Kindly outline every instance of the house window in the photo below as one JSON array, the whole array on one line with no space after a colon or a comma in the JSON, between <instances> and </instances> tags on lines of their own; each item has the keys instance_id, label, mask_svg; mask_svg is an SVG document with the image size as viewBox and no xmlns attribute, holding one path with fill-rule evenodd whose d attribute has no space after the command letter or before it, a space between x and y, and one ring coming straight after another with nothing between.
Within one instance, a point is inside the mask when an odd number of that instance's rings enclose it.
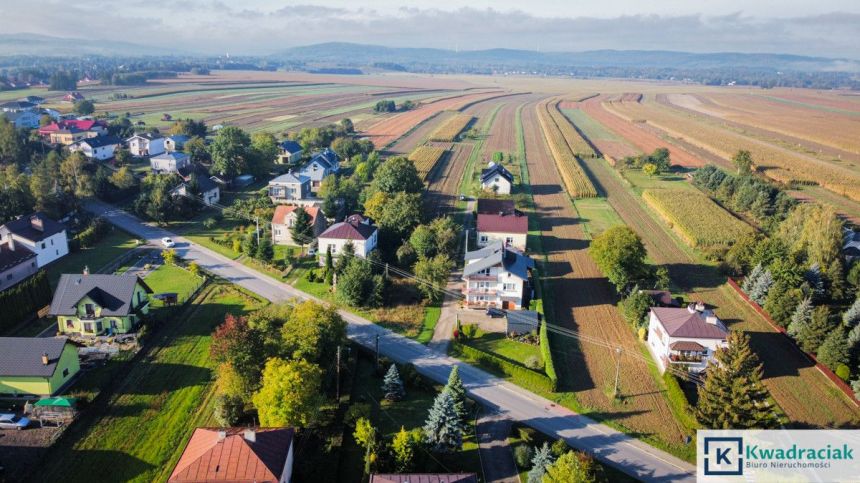
<instances>
[{"instance_id":1,"label":"house window","mask_svg":"<svg viewBox=\"0 0 860 483\"><path fill-rule=\"evenodd\" d=\"M506 245L512 245L514 241L514 238L512 237L506 237L505 240Z\"/></svg>"},{"instance_id":2,"label":"house window","mask_svg":"<svg viewBox=\"0 0 860 483\"><path fill-rule=\"evenodd\" d=\"M31 267L35 267L36 265L36 263L35 262L31 262Z\"/></svg>"},{"instance_id":3,"label":"house window","mask_svg":"<svg viewBox=\"0 0 860 483\"><path fill-rule=\"evenodd\" d=\"M62 372L62 376L65 378L69 376L69 370L68 368L64 368Z\"/></svg>"},{"instance_id":4,"label":"house window","mask_svg":"<svg viewBox=\"0 0 860 483\"><path fill-rule=\"evenodd\" d=\"M488 239L488 236L486 235L481 235L480 238L480 242L483 243L487 243Z\"/></svg>"},{"instance_id":5,"label":"house window","mask_svg":"<svg viewBox=\"0 0 860 483\"><path fill-rule=\"evenodd\" d=\"M503 286L503 290L506 291L512 291L516 290L516 284L512 283L504 283Z\"/></svg>"},{"instance_id":6,"label":"house window","mask_svg":"<svg viewBox=\"0 0 860 483\"><path fill-rule=\"evenodd\" d=\"M74 329L74 324L73 320L69 319L67 319L66 322L66 328L72 329L73 327Z\"/></svg>"},{"instance_id":7,"label":"house window","mask_svg":"<svg viewBox=\"0 0 860 483\"><path fill-rule=\"evenodd\" d=\"M51 246L55 245L54 244L54 240L53 239L49 240L51 241Z\"/></svg>"},{"instance_id":8,"label":"house window","mask_svg":"<svg viewBox=\"0 0 860 483\"><path fill-rule=\"evenodd\" d=\"M98 321L96 324L96 332L100 333L102 330L103 329L103 325L101 321Z\"/></svg>"},{"instance_id":9,"label":"house window","mask_svg":"<svg viewBox=\"0 0 860 483\"><path fill-rule=\"evenodd\" d=\"M7 276L7 280L12 280L13 278L13 274L8 274Z\"/></svg>"},{"instance_id":10,"label":"house window","mask_svg":"<svg viewBox=\"0 0 860 483\"><path fill-rule=\"evenodd\" d=\"M83 331L86 332L93 332L93 326L92 322L84 322L83 327Z\"/></svg>"},{"instance_id":11,"label":"house window","mask_svg":"<svg viewBox=\"0 0 860 483\"><path fill-rule=\"evenodd\" d=\"M46 248L46 243L44 242L41 243L41 248L44 249Z\"/></svg>"}]
</instances>

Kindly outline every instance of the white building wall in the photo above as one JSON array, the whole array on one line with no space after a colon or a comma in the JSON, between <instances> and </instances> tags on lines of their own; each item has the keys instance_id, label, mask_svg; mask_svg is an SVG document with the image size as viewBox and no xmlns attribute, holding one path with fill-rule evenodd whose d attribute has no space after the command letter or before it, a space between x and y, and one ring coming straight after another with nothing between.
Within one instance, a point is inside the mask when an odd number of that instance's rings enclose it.
<instances>
[{"instance_id":1,"label":"white building wall","mask_svg":"<svg viewBox=\"0 0 860 483\"><path fill-rule=\"evenodd\" d=\"M343 251L344 247L350 240L344 239L337 239L320 237L318 240L318 253L320 266L324 266L327 250L330 245L333 258L336 259ZM365 259L369 253L376 247L376 243L378 231L375 231L371 237L366 240L351 240L355 250L355 255Z\"/></svg>"},{"instance_id":2,"label":"white building wall","mask_svg":"<svg viewBox=\"0 0 860 483\"><path fill-rule=\"evenodd\" d=\"M69 252L67 236L65 229L39 242L25 239L13 234L11 236L14 238L15 242L25 246L36 254L37 266L40 268L68 254Z\"/></svg>"},{"instance_id":3,"label":"white building wall","mask_svg":"<svg viewBox=\"0 0 860 483\"><path fill-rule=\"evenodd\" d=\"M482 189L490 191L494 191L499 194L510 194L512 186L510 182L505 178L499 175L495 175L494 177L487 181L482 183Z\"/></svg>"},{"instance_id":4,"label":"white building wall","mask_svg":"<svg viewBox=\"0 0 860 483\"><path fill-rule=\"evenodd\" d=\"M527 234L506 233L500 232L493 232L477 231L477 243L479 247L484 247L490 244L494 241L500 241L507 246L509 246L523 250L526 248Z\"/></svg>"}]
</instances>

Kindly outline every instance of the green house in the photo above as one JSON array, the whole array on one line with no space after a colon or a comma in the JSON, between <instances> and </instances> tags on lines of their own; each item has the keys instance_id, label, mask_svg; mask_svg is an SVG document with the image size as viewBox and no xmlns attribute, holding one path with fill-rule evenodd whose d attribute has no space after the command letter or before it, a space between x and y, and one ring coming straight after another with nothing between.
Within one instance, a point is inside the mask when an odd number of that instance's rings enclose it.
<instances>
[{"instance_id":1,"label":"green house","mask_svg":"<svg viewBox=\"0 0 860 483\"><path fill-rule=\"evenodd\" d=\"M121 334L133 332L140 321L140 316L149 313L149 296L152 292L151 288L137 276L123 275L85 274L65 274L61 276L51 305L49 314L57 317L59 333L91 336L109 334Z\"/></svg>"},{"instance_id":2,"label":"green house","mask_svg":"<svg viewBox=\"0 0 860 483\"><path fill-rule=\"evenodd\" d=\"M38 338L14 337L0 337L0 395L15 396L49 396L57 394L68 386L80 369L77 348L64 337Z\"/></svg>"}]
</instances>

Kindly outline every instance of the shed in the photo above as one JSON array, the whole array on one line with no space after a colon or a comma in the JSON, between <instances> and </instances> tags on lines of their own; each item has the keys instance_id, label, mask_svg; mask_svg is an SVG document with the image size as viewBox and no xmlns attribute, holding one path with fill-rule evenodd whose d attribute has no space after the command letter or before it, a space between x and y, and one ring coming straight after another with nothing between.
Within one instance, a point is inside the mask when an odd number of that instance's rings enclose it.
<instances>
[{"instance_id":1,"label":"shed","mask_svg":"<svg viewBox=\"0 0 860 483\"><path fill-rule=\"evenodd\" d=\"M506 313L506 335L519 334L526 334L539 329L541 319L541 315L538 311L524 310L515 311L509 309Z\"/></svg>"}]
</instances>

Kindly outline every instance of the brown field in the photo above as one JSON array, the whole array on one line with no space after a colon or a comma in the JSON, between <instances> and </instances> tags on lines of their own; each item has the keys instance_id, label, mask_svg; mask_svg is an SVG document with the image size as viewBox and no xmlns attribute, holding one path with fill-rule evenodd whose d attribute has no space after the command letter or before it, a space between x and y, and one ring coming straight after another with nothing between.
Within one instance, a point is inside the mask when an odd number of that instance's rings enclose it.
<instances>
[{"instance_id":1,"label":"brown field","mask_svg":"<svg viewBox=\"0 0 860 483\"><path fill-rule=\"evenodd\" d=\"M384 151L390 154L405 154L409 153L428 140L429 134L439 125L455 113L452 111L441 111L417 125L405 135L399 138Z\"/></svg>"}]
</instances>

